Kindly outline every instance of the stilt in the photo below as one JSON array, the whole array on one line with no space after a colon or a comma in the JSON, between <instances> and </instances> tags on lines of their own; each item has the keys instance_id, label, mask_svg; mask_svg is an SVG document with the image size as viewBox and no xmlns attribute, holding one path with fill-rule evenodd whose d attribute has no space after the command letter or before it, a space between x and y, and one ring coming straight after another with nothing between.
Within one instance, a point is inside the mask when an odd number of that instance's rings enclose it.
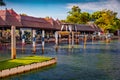
<instances>
[{"instance_id":1,"label":"stilt","mask_svg":"<svg viewBox=\"0 0 120 80\"><path fill-rule=\"evenodd\" d=\"M72 47L74 47L74 32L72 32Z\"/></svg>"},{"instance_id":2,"label":"stilt","mask_svg":"<svg viewBox=\"0 0 120 80\"><path fill-rule=\"evenodd\" d=\"M44 47L45 43L44 40L45 32L46 31L42 30L42 53L44 53Z\"/></svg>"},{"instance_id":3,"label":"stilt","mask_svg":"<svg viewBox=\"0 0 120 80\"><path fill-rule=\"evenodd\" d=\"M86 44L84 44L84 49L86 49Z\"/></svg>"},{"instance_id":4,"label":"stilt","mask_svg":"<svg viewBox=\"0 0 120 80\"><path fill-rule=\"evenodd\" d=\"M33 29L33 34L32 32L33 36L33 53L36 53L36 40L35 36L36 34L36 30Z\"/></svg>"},{"instance_id":5,"label":"stilt","mask_svg":"<svg viewBox=\"0 0 120 80\"><path fill-rule=\"evenodd\" d=\"M68 37L68 48L70 49L68 49L70 52L71 48L71 31Z\"/></svg>"},{"instance_id":6,"label":"stilt","mask_svg":"<svg viewBox=\"0 0 120 80\"><path fill-rule=\"evenodd\" d=\"M84 35L84 49L86 49L86 47L87 35Z\"/></svg>"},{"instance_id":7,"label":"stilt","mask_svg":"<svg viewBox=\"0 0 120 80\"><path fill-rule=\"evenodd\" d=\"M56 42L55 49L57 53L58 50L58 32L55 32L55 44Z\"/></svg>"},{"instance_id":8,"label":"stilt","mask_svg":"<svg viewBox=\"0 0 120 80\"><path fill-rule=\"evenodd\" d=\"M84 44L86 44L87 39L87 35L84 35Z\"/></svg>"},{"instance_id":9,"label":"stilt","mask_svg":"<svg viewBox=\"0 0 120 80\"><path fill-rule=\"evenodd\" d=\"M24 30L22 30L22 49L23 53L25 50L24 45L25 47L25 37Z\"/></svg>"},{"instance_id":10,"label":"stilt","mask_svg":"<svg viewBox=\"0 0 120 80\"><path fill-rule=\"evenodd\" d=\"M49 33L47 33L47 43L49 43L49 37L50 39Z\"/></svg>"},{"instance_id":11,"label":"stilt","mask_svg":"<svg viewBox=\"0 0 120 80\"><path fill-rule=\"evenodd\" d=\"M79 44L79 33L76 33L76 44Z\"/></svg>"},{"instance_id":12,"label":"stilt","mask_svg":"<svg viewBox=\"0 0 120 80\"><path fill-rule=\"evenodd\" d=\"M59 34L58 33L59 37L59 45L61 42L61 35Z\"/></svg>"},{"instance_id":13,"label":"stilt","mask_svg":"<svg viewBox=\"0 0 120 80\"><path fill-rule=\"evenodd\" d=\"M94 40L94 35L92 35L92 43Z\"/></svg>"},{"instance_id":14,"label":"stilt","mask_svg":"<svg viewBox=\"0 0 120 80\"><path fill-rule=\"evenodd\" d=\"M15 33L16 27L15 26L11 26L11 59L15 59L16 57L16 38Z\"/></svg>"},{"instance_id":15,"label":"stilt","mask_svg":"<svg viewBox=\"0 0 120 80\"><path fill-rule=\"evenodd\" d=\"M110 43L110 36L109 38L107 34L106 36L106 43Z\"/></svg>"},{"instance_id":16,"label":"stilt","mask_svg":"<svg viewBox=\"0 0 120 80\"><path fill-rule=\"evenodd\" d=\"M78 40L80 44L80 33L78 33Z\"/></svg>"},{"instance_id":17,"label":"stilt","mask_svg":"<svg viewBox=\"0 0 120 80\"><path fill-rule=\"evenodd\" d=\"M71 44L71 34L69 34L68 39L69 44Z\"/></svg>"}]
</instances>

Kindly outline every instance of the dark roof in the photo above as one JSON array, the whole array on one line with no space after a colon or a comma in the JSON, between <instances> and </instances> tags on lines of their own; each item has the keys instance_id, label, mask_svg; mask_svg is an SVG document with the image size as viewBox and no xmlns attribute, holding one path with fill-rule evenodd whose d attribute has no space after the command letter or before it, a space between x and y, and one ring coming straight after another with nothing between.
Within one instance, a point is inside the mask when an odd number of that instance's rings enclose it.
<instances>
[{"instance_id":1,"label":"dark roof","mask_svg":"<svg viewBox=\"0 0 120 80\"><path fill-rule=\"evenodd\" d=\"M19 27L25 27L36 28L45 29L56 30L60 30L61 28L61 24L64 25L69 25L76 26L78 31L101 31L99 27L94 24L84 25L86 24L74 24L66 23L62 23L58 20L59 19L55 20L51 18L46 19L48 18L38 18L30 16L20 15L19 15L12 9L7 10L7 9L5 10L0 10L0 26L9 26L13 25Z\"/></svg>"},{"instance_id":2,"label":"dark roof","mask_svg":"<svg viewBox=\"0 0 120 80\"><path fill-rule=\"evenodd\" d=\"M4 26L5 24L4 20L0 17L0 26Z\"/></svg>"},{"instance_id":3,"label":"dark roof","mask_svg":"<svg viewBox=\"0 0 120 80\"><path fill-rule=\"evenodd\" d=\"M92 28L96 31L98 32L103 31L95 24L89 24L91 28Z\"/></svg>"},{"instance_id":4,"label":"dark roof","mask_svg":"<svg viewBox=\"0 0 120 80\"><path fill-rule=\"evenodd\" d=\"M18 26L23 27L29 27L33 28L48 29L52 29L53 30L60 29L60 25L61 26L58 22L51 18L48 20L47 20L44 18L38 18L30 16L20 15L18 15L13 9L7 10L8 9L4 10L0 10L0 14L1 20L0 18L1 22L0 25L3 25L3 21L5 23L4 26L9 26L14 25L20 27Z\"/></svg>"},{"instance_id":5,"label":"dark roof","mask_svg":"<svg viewBox=\"0 0 120 80\"><path fill-rule=\"evenodd\" d=\"M22 26L20 22L19 22L17 18L18 14L11 9L9 10L5 9L7 10L0 10L0 16L4 21L6 26L12 26L10 25L18 26Z\"/></svg>"},{"instance_id":6,"label":"dark roof","mask_svg":"<svg viewBox=\"0 0 120 80\"><path fill-rule=\"evenodd\" d=\"M90 27L92 26L84 24L79 24L77 25L76 26L78 31L94 31L94 29Z\"/></svg>"},{"instance_id":7,"label":"dark roof","mask_svg":"<svg viewBox=\"0 0 120 80\"><path fill-rule=\"evenodd\" d=\"M36 18L29 16L19 15L19 19L23 27L39 27L41 25L38 23L42 22L41 21L40 22L38 18Z\"/></svg>"},{"instance_id":8,"label":"dark roof","mask_svg":"<svg viewBox=\"0 0 120 80\"><path fill-rule=\"evenodd\" d=\"M19 18L18 18L24 28L25 27L37 28L44 29L52 29L52 24L51 24L43 18L39 18L28 16L20 15Z\"/></svg>"}]
</instances>

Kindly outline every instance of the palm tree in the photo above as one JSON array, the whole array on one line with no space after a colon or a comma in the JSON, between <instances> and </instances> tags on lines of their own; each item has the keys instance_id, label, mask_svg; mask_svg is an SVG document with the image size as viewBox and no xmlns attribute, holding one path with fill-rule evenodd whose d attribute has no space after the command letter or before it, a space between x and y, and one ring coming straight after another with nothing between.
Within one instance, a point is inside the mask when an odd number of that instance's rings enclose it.
<instances>
[{"instance_id":1,"label":"palm tree","mask_svg":"<svg viewBox=\"0 0 120 80\"><path fill-rule=\"evenodd\" d=\"M0 6L5 6L6 4L2 1L4 0L0 0Z\"/></svg>"}]
</instances>

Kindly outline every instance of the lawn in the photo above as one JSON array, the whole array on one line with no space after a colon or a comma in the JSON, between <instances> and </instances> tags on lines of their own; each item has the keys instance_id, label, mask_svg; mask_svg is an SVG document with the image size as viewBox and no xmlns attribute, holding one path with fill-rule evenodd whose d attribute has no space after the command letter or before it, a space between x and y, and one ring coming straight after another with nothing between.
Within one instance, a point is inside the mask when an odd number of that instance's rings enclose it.
<instances>
[{"instance_id":1,"label":"lawn","mask_svg":"<svg viewBox=\"0 0 120 80\"><path fill-rule=\"evenodd\" d=\"M53 58L41 56L26 56L28 57L23 57L15 59L12 60L12 59L1 61L0 62L0 70L8 69L19 66L30 64L40 62L46 61L51 59Z\"/></svg>"}]
</instances>

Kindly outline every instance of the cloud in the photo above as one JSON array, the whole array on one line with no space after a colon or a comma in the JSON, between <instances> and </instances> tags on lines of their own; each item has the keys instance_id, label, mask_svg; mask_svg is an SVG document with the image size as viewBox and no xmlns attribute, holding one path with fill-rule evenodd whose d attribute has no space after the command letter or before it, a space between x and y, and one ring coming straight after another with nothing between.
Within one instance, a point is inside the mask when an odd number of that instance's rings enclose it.
<instances>
[{"instance_id":1,"label":"cloud","mask_svg":"<svg viewBox=\"0 0 120 80\"><path fill-rule=\"evenodd\" d=\"M107 1L103 0L105 1L102 0L98 2L94 2L80 3L68 3L66 8L69 9L73 8L71 7L75 5L80 7L82 11L89 11L87 12L91 11L93 12L96 11L106 9L108 9L114 11L118 13L118 17L120 18L120 9L119 4L120 6L120 1L118 0L105 0Z\"/></svg>"}]
</instances>

